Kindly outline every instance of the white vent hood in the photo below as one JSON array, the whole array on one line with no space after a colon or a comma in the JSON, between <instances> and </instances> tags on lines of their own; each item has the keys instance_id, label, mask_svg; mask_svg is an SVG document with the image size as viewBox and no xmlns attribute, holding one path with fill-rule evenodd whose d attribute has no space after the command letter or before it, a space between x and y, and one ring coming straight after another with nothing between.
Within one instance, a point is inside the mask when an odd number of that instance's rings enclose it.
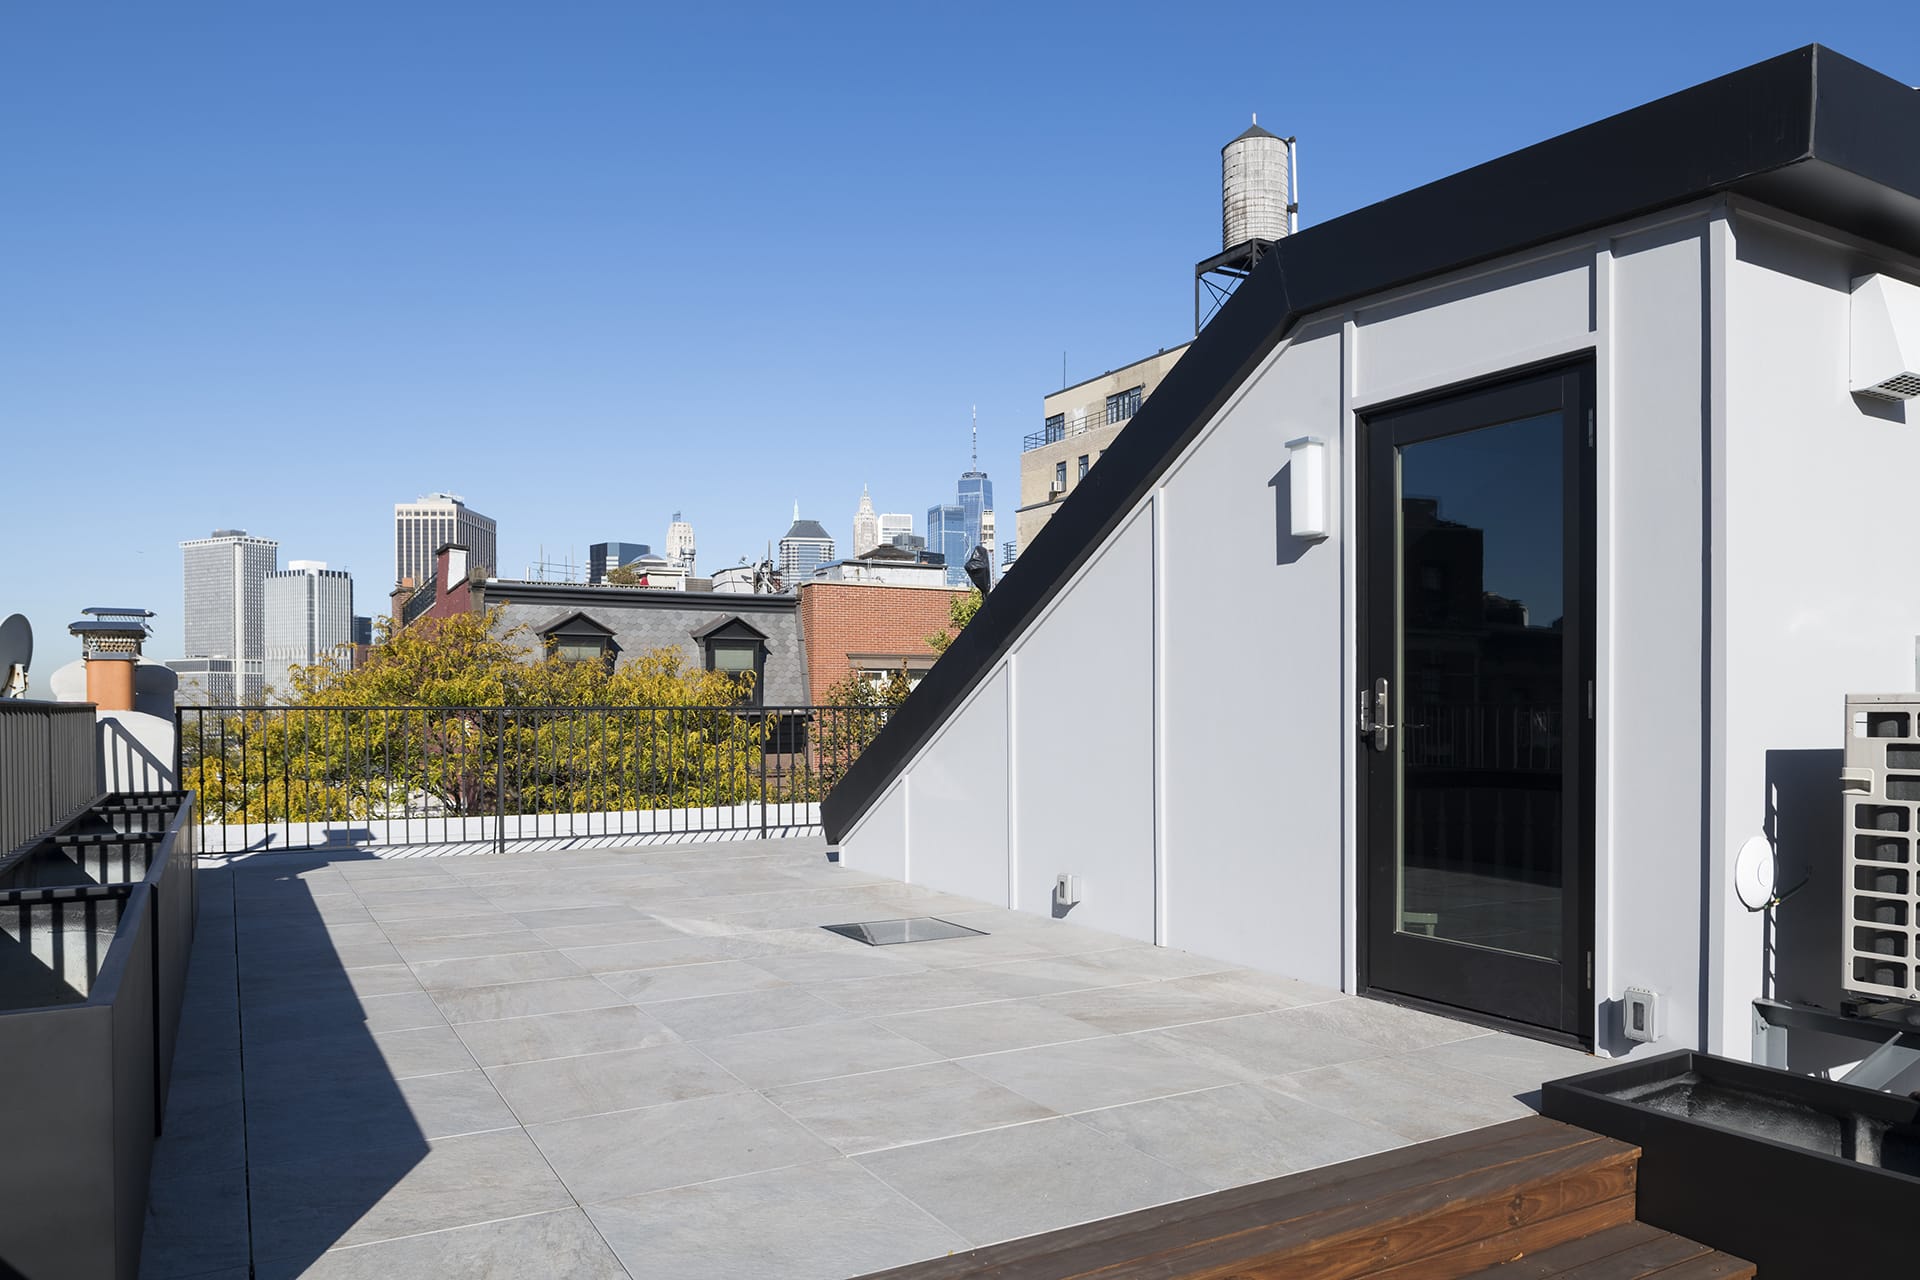
<instances>
[{"instance_id":1,"label":"white vent hood","mask_svg":"<svg viewBox=\"0 0 1920 1280\"><path fill-rule=\"evenodd\" d=\"M1920 288L1879 273L1854 279L1851 292L1851 366L1850 389L1854 394L1895 401L1920 397Z\"/></svg>"}]
</instances>

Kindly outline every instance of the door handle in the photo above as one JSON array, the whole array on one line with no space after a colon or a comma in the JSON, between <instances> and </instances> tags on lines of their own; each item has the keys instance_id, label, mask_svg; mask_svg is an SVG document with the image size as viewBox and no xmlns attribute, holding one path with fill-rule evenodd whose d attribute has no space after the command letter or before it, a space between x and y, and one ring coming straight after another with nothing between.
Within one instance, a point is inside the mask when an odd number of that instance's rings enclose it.
<instances>
[{"instance_id":1,"label":"door handle","mask_svg":"<svg viewBox=\"0 0 1920 1280\"><path fill-rule=\"evenodd\" d=\"M1390 734L1394 727L1391 721L1389 681L1385 677L1376 679L1370 695L1363 693L1360 731L1369 738L1372 749L1377 752L1385 752L1390 747Z\"/></svg>"}]
</instances>

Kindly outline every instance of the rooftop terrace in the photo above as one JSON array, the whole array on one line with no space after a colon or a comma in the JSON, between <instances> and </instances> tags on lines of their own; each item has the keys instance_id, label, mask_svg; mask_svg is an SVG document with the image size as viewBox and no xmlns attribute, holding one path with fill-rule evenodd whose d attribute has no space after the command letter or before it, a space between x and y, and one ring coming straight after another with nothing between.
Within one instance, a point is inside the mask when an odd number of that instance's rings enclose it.
<instances>
[{"instance_id":1,"label":"rooftop terrace","mask_svg":"<svg viewBox=\"0 0 1920 1280\"><path fill-rule=\"evenodd\" d=\"M846 1277L1321 1165L1527 1114L1538 1084L1593 1065L1581 1054L866 875L830 863L817 839L396 859L354 852L254 856L208 868L164 1136L156 1150L142 1275L156 1277L505 1275ZM822 930L824 923L927 915L967 924L986 935L873 948Z\"/></svg>"}]
</instances>

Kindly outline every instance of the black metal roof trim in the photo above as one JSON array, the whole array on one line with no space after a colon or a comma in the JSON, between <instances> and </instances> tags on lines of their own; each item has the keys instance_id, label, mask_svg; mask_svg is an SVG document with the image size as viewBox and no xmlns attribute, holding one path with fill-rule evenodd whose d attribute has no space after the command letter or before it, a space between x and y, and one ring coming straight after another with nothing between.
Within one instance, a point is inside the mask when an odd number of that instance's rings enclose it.
<instances>
[{"instance_id":1,"label":"black metal roof trim","mask_svg":"<svg viewBox=\"0 0 1920 1280\"><path fill-rule=\"evenodd\" d=\"M1736 191L1907 251L1920 252L1920 93L1816 44L1778 56L1301 231L1272 248L1019 558L976 616L821 805L828 841L842 839L1060 589L1151 490L1163 473L1301 318L1342 304L1717 193Z\"/></svg>"}]
</instances>

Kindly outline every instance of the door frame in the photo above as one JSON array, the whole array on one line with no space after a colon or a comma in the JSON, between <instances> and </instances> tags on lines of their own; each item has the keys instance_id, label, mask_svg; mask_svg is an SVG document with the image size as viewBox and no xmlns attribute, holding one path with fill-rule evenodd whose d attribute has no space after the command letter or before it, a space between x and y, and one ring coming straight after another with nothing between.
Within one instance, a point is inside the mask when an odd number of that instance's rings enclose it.
<instances>
[{"instance_id":1,"label":"door frame","mask_svg":"<svg viewBox=\"0 0 1920 1280\"><path fill-rule=\"evenodd\" d=\"M1422 392L1354 412L1356 450L1356 673L1350 687L1351 743L1357 758L1356 857L1357 918L1356 975L1360 994L1432 1010L1460 1020L1521 1032L1531 1037L1591 1048L1595 1041L1594 951L1596 928L1596 735L1597 715L1598 512L1596 502L1596 400L1594 352L1588 351ZM1376 672L1376 591L1391 589L1398 546L1378 547L1375 537L1374 456L1379 420L1415 412L1435 418L1431 439L1454 433L1444 423L1457 420L1462 431L1499 423L1499 401L1557 382L1563 407L1570 412L1566 439L1583 442L1574 465L1563 468L1571 572L1565 609L1569 669L1562 690L1569 711L1578 705L1577 688L1586 685L1585 713L1564 736L1565 768L1572 780L1567 868L1563 873L1563 954L1559 987L1559 1017L1552 1023L1523 1019L1374 986L1371 947L1380 907L1374 848L1381 821L1392 819L1391 798L1374 796L1368 757L1374 754L1359 727ZM1390 718L1402 717L1404 689L1396 691Z\"/></svg>"}]
</instances>

